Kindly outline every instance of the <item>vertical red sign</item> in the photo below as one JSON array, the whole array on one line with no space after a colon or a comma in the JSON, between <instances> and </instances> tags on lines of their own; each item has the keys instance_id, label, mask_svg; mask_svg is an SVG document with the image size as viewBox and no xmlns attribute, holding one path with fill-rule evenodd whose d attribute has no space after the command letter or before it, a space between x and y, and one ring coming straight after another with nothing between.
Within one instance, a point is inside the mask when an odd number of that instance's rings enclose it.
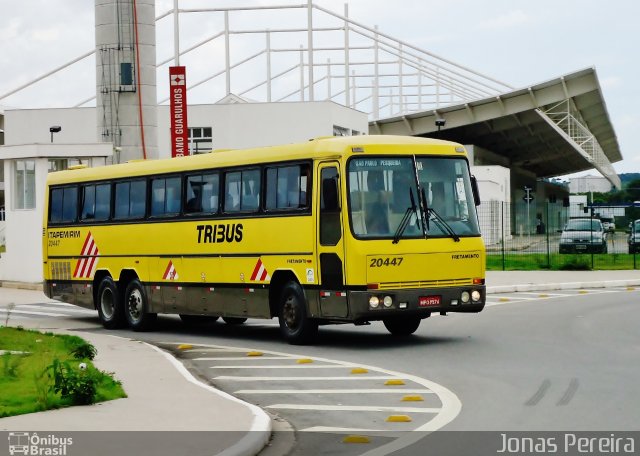
<instances>
[{"instance_id":1,"label":"vertical red sign","mask_svg":"<svg viewBox=\"0 0 640 456\"><path fill-rule=\"evenodd\" d=\"M184 66L174 66L169 68L170 82L170 113L171 135L171 153L172 157L180 157L189 155L188 142L187 102L186 83L186 70Z\"/></svg>"}]
</instances>

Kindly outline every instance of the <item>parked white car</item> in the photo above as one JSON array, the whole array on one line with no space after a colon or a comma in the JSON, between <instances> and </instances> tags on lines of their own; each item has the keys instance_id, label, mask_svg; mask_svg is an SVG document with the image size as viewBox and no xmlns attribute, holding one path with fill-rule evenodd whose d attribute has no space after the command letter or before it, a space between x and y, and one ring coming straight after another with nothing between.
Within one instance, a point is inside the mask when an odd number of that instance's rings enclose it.
<instances>
[{"instance_id":1,"label":"parked white car","mask_svg":"<svg viewBox=\"0 0 640 456\"><path fill-rule=\"evenodd\" d=\"M607 253L606 233L600 220L596 219L581 218L579 219L572 219L568 221L561 235L559 250L559 254L570 253Z\"/></svg>"}]
</instances>

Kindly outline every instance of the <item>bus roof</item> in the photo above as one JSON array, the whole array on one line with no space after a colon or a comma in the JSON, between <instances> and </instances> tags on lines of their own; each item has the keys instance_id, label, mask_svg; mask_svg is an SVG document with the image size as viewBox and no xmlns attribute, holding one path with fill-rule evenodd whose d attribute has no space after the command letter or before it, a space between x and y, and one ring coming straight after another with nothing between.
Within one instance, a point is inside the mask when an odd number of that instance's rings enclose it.
<instances>
[{"instance_id":1,"label":"bus roof","mask_svg":"<svg viewBox=\"0 0 640 456\"><path fill-rule=\"evenodd\" d=\"M311 159L325 159L347 155L390 154L407 154L416 152L416 147L424 148L422 153L445 155L464 155L464 148L457 143L429 138L422 138L403 136L377 135L363 135L361 136L333 137L316 138L307 142L257 148L214 151L210 153L178 158L151 160L141 160L115 165L62 171L49 173L47 180L49 185L96 180L141 176L222 167L244 166L253 164Z\"/></svg>"}]
</instances>

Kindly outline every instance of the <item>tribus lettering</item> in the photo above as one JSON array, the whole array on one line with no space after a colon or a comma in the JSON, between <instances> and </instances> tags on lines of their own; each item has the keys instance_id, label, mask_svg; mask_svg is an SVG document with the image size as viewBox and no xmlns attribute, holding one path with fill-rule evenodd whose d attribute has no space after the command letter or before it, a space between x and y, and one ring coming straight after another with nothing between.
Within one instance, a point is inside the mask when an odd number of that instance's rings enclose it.
<instances>
[{"instance_id":1,"label":"tribus lettering","mask_svg":"<svg viewBox=\"0 0 640 456\"><path fill-rule=\"evenodd\" d=\"M242 231L243 229L243 224L220 224L216 225L197 225L198 237L198 243L206 243L241 242L243 235Z\"/></svg>"}]
</instances>

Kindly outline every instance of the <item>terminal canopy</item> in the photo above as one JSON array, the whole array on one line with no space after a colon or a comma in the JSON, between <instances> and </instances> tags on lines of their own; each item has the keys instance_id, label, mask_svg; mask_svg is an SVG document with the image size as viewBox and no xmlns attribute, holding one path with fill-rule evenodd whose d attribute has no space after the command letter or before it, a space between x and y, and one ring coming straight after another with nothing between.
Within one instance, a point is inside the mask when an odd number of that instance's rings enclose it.
<instances>
[{"instance_id":1,"label":"terminal canopy","mask_svg":"<svg viewBox=\"0 0 640 456\"><path fill-rule=\"evenodd\" d=\"M535 173L537 177L553 177L595 168L615 186L620 189L620 180L610 163L623 160L615 132L610 120L595 69L589 68L538 84L472 102L370 122L370 133L375 134L395 134L433 137L479 146L495 153L511 167L522 168Z\"/></svg>"}]
</instances>

